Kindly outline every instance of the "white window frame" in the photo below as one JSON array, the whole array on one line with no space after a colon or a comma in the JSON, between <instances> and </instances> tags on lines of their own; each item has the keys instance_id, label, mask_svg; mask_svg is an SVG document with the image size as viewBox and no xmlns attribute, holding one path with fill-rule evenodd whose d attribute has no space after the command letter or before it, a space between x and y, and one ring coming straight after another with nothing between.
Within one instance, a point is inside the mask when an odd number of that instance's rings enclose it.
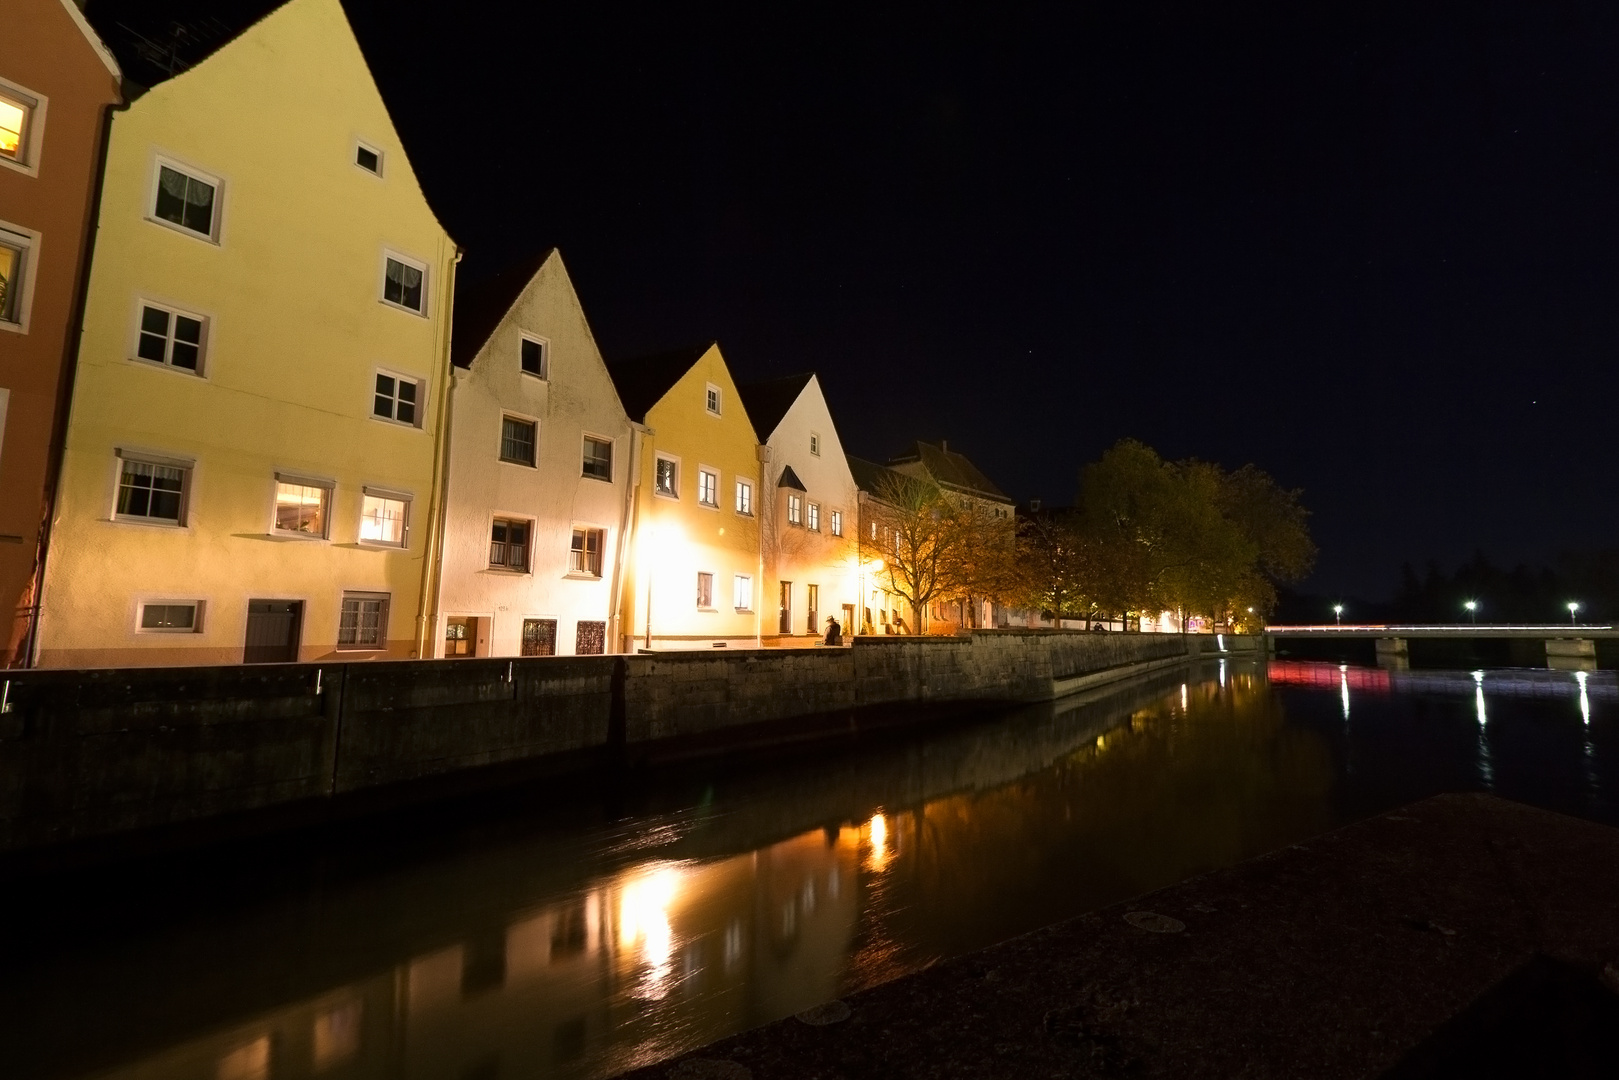
<instances>
[{"instance_id":1,"label":"white window frame","mask_svg":"<svg viewBox=\"0 0 1619 1080\"><path fill-rule=\"evenodd\" d=\"M269 532L273 537L309 541L322 541L330 538L335 497L336 481L330 479L314 477L307 474L276 470L270 487L271 501ZM321 532L317 534L279 528L276 518L278 487L282 484L321 489L325 491L325 501Z\"/></svg>"},{"instance_id":2,"label":"white window frame","mask_svg":"<svg viewBox=\"0 0 1619 1080\"><path fill-rule=\"evenodd\" d=\"M425 261L385 245L379 258L378 302L389 308L423 318L430 318L432 295L432 277L429 264ZM422 306L419 310L397 302L386 299L387 277L387 264L391 259L405 266L416 269L422 274L421 295Z\"/></svg>"},{"instance_id":3,"label":"white window frame","mask_svg":"<svg viewBox=\"0 0 1619 1080\"><path fill-rule=\"evenodd\" d=\"M586 431L582 433L580 448L581 478L610 484L614 482L613 476L616 463L616 443L614 439ZM604 478L585 471L586 451L592 441L606 445L608 449L608 475Z\"/></svg>"},{"instance_id":4,"label":"white window frame","mask_svg":"<svg viewBox=\"0 0 1619 1080\"><path fill-rule=\"evenodd\" d=\"M538 418L515 412L503 410L500 415L500 423L497 433L496 458L500 463L533 470L538 469L540 462L540 423ZM504 457L504 437L505 425L508 420L529 425L533 432L533 462L515 461Z\"/></svg>"},{"instance_id":5,"label":"white window frame","mask_svg":"<svg viewBox=\"0 0 1619 1080\"><path fill-rule=\"evenodd\" d=\"M736 480L736 513L740 516L753 517L754 513L753 482L739 476ZM745 502L746 506L741 505Z\"/></svg>"},{"instance_id":6,"label":"white window frame","mask_svg":"<svg viewBox=\"0 0 1619 1080\"><path fill-rule=\"evenodd\" d=\"M821 440L819 433L811 431L810 436L810 453L814 456L821 457L821 450L820 446Z\"/></svg>"},{"instance_id":7,"label":"white window frame","mask_svg":"<svg viewBox=\"0 0 1619 1080\"><path fill-rule=\"evenodd\" d=\"M841 509L831 509L828 511L829 519L829 527L831 535L837 537L843 537L843 514Z\"/></svg>"},{"instance_id":8,"label":"white window frame","mask_svg":"<svg viewBox=\"0 0 1619 1080\"><path fill-rule=\"evenodd\" d=\"M752 612L754 599L753 590L753 579L751 575L737 573L733 576L733 602L734 610L739 613ZM744 598L743 593L745 592L746 605L741 602Z\"/></svg>"},{"instance_id":9,"label":"white window frame","mask_svg":"<svg viewBox=\"0 0 1619 1080\"><path fill-rule=\"evenodd\" d=\"M720 486L721 474L719 470L709 466L699 464L698 468L699 478L697 504L702 507L715 510L719 510L718 491ZM712 500L704 500L704 478L712 480Z\"/></svg>"},{"instance_id":10,"label":"white window frame","mask_svg":"<svg viewBox=\"0 0 1619 1080\"><path fill-rule=\"evenodd\" d=\"M810 531L820 532L820 504L813 502L806 502L805 519L805 526Z\"/></svg>"},{"instance_id":11,"label":"white window frame","mask_svg":"<svg viewBox=\"0 0 1619 1080\"><path fill-rule=\"evenodd\" d=\"M184 529L189 527L190 521L189 515L195 481L196 463L194 459L177 458L159 453L149 453L133 448L116 447L113 456L112 495L107 519L119 523L167 529ZM178 521L137 515L123 515L118 512L118 504L125 461L177 469L184 473L180 495Z\"/></svg>"},{"instance_id":12,"label":"white window frame","mask_svg":"<svg viewBox=\"0 0 1619 1080\"><path fill-rule=\"evenodd\" d=\"M376 179L384 179L386 175L386 155L383 149L368 140L356 137L352 145L351 164L358 170ZM359 160L359 152L363 149L374 154L377 160L377 167L374 171L362 165Z\"/></svg>"},{"instance_id":13,"label":"white window frame","mask_svg":"<svg viewBox=\"0 0 1619 1080\"><path fill-rule=\"evenodd\" d=\"M380 487L366 485L361 488L362 493L360 518L356 528L357 544L381 548L404 550L409 547L410 521L413 497L411 493ZM404 509L401 525L401 539L397 542L368 538L362 536L365 520L364 501L367 497L401 503Z\"/></svg>"},{"instance_id":14,"label":"white window frame","mask_svg":"<svg viewBox=\"0 0 1619 1080\"><path fill-rule=\"evenodd\" d=\"M603 577L606 564L606 550L607 528L589 523L575 522L570 529L569 568L566 576L578 579L599 580ZM578 533L594 533L598 535L597 563L597 571L581 570L573 568L573 536Z\"/></svg>"},{"instance_id":15,"label":"white window frame","mask_svg":"<svg viewBox=\"0 0 1619 1080\"><path fill-rule=\"evenodd\" d=\"M714 584L715 574L710 571L697 571L697 586L696 609L701 612L712 612L717 611L714 601ZM707 604L704 603L704 593L705 578L707 587Z\"/></svg>"},{"instance_id":16,"label":"white window frame","mask_svg":"<svg viewBox=\"0 0 1619 1080\"><path fill-rule=\"evenodd\" d=\"M149 178L149 188L146 194L145 220L201 242L222 247L224 231L226 184L224 178L160 151L154 153ZM156 201L160 186L161 170L165 167L212 186L215 192L211 233L205 234L158 216L156 212Z\"/></svg>"},{"instance_id":17,"label":"white window frame","mask_svg":"<svg viewBox=\"0 0 1619 1080\"><path fill-rule=\"evenodd\" d=\"M212 316L144 294L137 294L134 309L130 361L142 367L166 369L188 377L205 378L209 362L213 320ZM198 355L198 364L195 371L172 364L175 325L173 321L175 317L185 317L200 322L202 327ZM160 362L138 355L143 329L144 312L148 307L160 310L168 314L171 320L165 347L165 359Z\"/></svg>"},{"instance_id":18,"label":"white window frame","mask_svg":"<svg viewBox=\"0 0 1619 1080\"><path fill-rule=\"evenodd\" d=\"M12 319L0 318L0 330L23 334L28 334L34 290L35 268L39 260L42 236L38 231L0 220L0 243L19 252L21 268L21 291L14 301Z\"/></svg>"},{"instance_id":19,"label":"white window frame","mask_svg":"<svg viewBox=\"0 0 1619 1080\"><path fill-rule=\"evenodd\" d=\"M681 468L681 458L660 451L655 453L653 495L658 498L678 500ZM658 485L657 465L658 461L668 461L674 466L673 475L674 484L672 493L664 490Z\"/></svg>"},{"instance_id":20,"label":"white window frame","mask_svg":"<svg viewBox=\"0 0 1619 1080\"><path fill-rule=\"evenodd\" d=\"M720 387L712 383L707 383L705 390L705 410L709 416L719 417L723 415L723 395ZM709 406L710 396L712 397L713 405Z\"/></svg>"},{"instance_id":21,"label":"white window frame","mask_svg":"<svg viewBox=\"0 0 1619 1080\"><path fill-rule=\"evenodd\" d=\"M524 377L535 378L541 381L549 381L550 351L550 343L548 339L531 333L519 331L518 359L518 370ZM522 366L522 347L524 343L532 343L539 346L541 359L540 364L541 369L539 373L530 372Z\"/></svg>"},{"instance_id":22,"label":"white window frame","mask_svg":"<svg viewBox=\"0 0 1619 1080\"><path fill-rule=\"evenodd\" d=\"M803 523L803 497L801 493L789 490L786 497L786 520L789 525L801 527Z\"/></svg>"},{"instance_id":23,"label":"white window frame","mask_svg":"<svg viewBox=\"0 0 1619 1080\"><path fill-rule=\"evenodd\" d=\"M14 82L0 78L0 93L25 109L26 115L19 151L21 155L21 160L0 156L0 164L37 179L48 107L48 97Z\"/></svg>"},{"instance_id":24,"label":"white window frame","mask_svg":"<svg viewBox=\"0 0 1619 1080\"><path fill-rule=\"evenodd\" d=\"M205 608L205 601L198 599L152 598L138 600L135 606L135 616L134 633L143 635L149 634L172 635L176 634L191 635L202 633ZM189 607L193 609L192 627L144 627L144 617L147 607Z\"/></svg>"},{"instance_id":25,"label":"white window frame","mask_svg":"<svg viewBox=\"0 0 1619 1080\"><path fill-rule=\"evenodd\" d=\"M367 413L371 419L397 427L422 430L426 412L427 384L425 378L382 367L373 368L367 394L369 406ZM417 400L413 403L416 411L416 417L412 422L396 419L398 399L397 392L394 397L395 407L393 416L383 416L376 414L374 407L377 394L376 377L380 375L394 379L396 383L403 382L415 383L417 390Z\"/></svg>"},{"instance_id":26,"label":"white window frame","mask_svg":"<svg viewBox=\"0 0 1619 1080\"><path fill-rule=\"evenodd\" d=\"M387 647L389 622L391 614L391 593L359 590L344 590L340 595L336 650L348 652L383 652ZM379 613L377 643L371 644L342 642L342 617L344 604L351 599L361 602L381 600L381 607Z\"/></svg>"}]
</instances>

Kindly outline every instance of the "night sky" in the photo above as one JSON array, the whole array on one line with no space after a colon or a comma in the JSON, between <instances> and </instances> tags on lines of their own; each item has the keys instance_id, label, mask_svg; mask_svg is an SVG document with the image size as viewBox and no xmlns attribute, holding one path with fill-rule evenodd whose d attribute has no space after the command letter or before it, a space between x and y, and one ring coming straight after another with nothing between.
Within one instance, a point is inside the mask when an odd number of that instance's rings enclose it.
<instances>
[{"instance_id":1,"label":"night sky","mask_svg":"<svg viewBox=\"0 0 1619 1080\"><path fill-rule=\"evenodd\" d=\"M346 4L428 194L476 273L554 245L562 249L604 352L611 358L717 338L739 379L819 371L849 451L881 460L916 438L950 440L1017 499L1072 500L1080 465L1130 435L1171 456L1256 464L1304 492L1322 552L1310 589L1376 596L1395 587L1401 562L1460 561L1479 547L1499 561L1550 560L1560 549L1612 546L1619 505L1609 492L1619 453L1610 422L1619 381L1619 4L1351 4L1189 9L1139 2L1040 9L939 4L902 14L825 5L794 19L772 5L708 14L585 3L488 6L351 0ZM149 0L94 0L136 22L198 10Z\"/></svg>"}]
</instances>

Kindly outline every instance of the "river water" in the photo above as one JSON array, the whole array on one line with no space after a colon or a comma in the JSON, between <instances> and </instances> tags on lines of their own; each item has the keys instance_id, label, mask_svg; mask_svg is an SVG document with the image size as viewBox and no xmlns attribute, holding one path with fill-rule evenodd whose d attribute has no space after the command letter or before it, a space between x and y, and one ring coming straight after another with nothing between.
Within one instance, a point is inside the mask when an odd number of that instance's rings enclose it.
<instances>
[{"instance_id":1,"label":"river water","mask_svg":"<svg viewBox=\"0 0 1619 1080\"><path fill-rule=\"evenodd\" d=\"M1435 792L1479 790L1619 824L1619 685L1612 672L1385 672L1324 662L1215 662L1070 700L743 766L699 765L574 788L545 785L349 826L234 845L226 852L157 859L7 888L0 956L0 1055L5 1075L153 1080L286 1080L305 1077L452 1080L607 1077L934 962L1246 858Z\"/></svg>"}]
</instances>

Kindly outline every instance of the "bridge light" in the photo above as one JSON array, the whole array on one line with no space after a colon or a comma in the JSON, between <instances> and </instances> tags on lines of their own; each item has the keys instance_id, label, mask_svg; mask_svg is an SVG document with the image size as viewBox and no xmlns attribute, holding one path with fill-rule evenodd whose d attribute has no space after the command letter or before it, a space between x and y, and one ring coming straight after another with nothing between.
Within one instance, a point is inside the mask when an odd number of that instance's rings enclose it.
<instances>
[{"instance_id":1,"label":"bridge light","mask_svg":"<svg viewBox=\"0 0 1619 1080\"><path fill-rule=\"evenodd\" d=\"M1341 627L1341 617L1345 607L1341 604L1332 605L1337 625Z\"/></svg>"},{"instance_id":2,"label":"bridge light","mask_svg":"<svg viewBox=\"0 0 1619 1080\"><path fill-rule=\"evenodd\" d=\"M1477 610L1479 606L1477 600L1467 600L1463 605L1470 615L1475 625L1476 625Z\"/></svg>"},{"instance_id":3,"label":"bridge light","mask_svg":"<svg viewBox=\"0 0 1619 1080\"><path fill-rule=\"evenodd\" d=\"M1577 623L1577 613L1580 609L1581 605L1577 602L1568 602L1566 606L1571 616L1571 624Z\"/></svg>"}]
</instances>

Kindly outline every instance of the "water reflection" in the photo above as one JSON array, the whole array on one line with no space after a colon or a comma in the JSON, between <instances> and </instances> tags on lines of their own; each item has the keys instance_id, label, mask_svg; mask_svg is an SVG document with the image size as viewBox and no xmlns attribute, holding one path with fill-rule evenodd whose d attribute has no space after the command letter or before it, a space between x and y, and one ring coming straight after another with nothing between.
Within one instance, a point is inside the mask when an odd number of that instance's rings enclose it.
<instances>
[{"instance_id":1,"label":"water reflection","mask_svg":"<svg viewBox=\"0 0 1619 1080\"><path fill-rule=\"evenodd\" d=\"M282 1080L311 1077L480 1079L608 1076L936 961L1317 833L1358 815L1445 788L1495 785L1494 738L1508 794L1523 798L1527 761L1541 761L1549 791L1566 792L1560 729L1539 710L1556 708L1573 739L1567 753L1586 812L1606 813L1597 745L1610 736L1598 703L1618 696L1607 672L1534 689L1516 675L1390 672L1294 663L1261 668L1223 661L1185 682L1178 674L1073 702L781 768L677 778L639 814L587 830L471 845L458 854L177 926L108 947L74 950L71 927L58 927L58 950L0 972L0 1056L29 1075L155 1080ZM1351 687L1357 696L1355 730L1348 726Z\"/></svg>"}]
</instances>

